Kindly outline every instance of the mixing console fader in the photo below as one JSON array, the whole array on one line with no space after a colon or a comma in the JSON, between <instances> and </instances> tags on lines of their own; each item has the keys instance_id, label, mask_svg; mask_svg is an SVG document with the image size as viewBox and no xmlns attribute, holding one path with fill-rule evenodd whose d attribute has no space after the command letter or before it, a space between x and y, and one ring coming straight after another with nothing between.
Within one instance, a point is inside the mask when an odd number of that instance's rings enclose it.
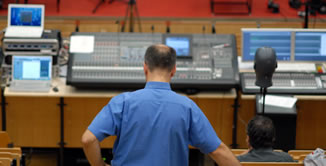
<instances>
[{"instance_id":1,"label":"mixing console fader","mask_svg":"<svg viewBox=\"0 0 326 166\"><path fill-rule=\"evenodd\" d=\"M72 36L76 36L80 35L87 36L94 36L94 51L91 53L70 53L68 69L67 84L82 88L91 88L95 87L102 88L113 88L134 89L143 88L145 84L145 78L143 68L144 57L146 50L149 46L154 44L165 43L164 39L167 34L151 33L73 33ZM235 37L232 35L219 35L198 34L194 35L187 35L191 37L191 58L177 58L177 71L171 82L172 89L185 89L200 90L205 89L226 90L235 87L239 81Z\"/></svg>"}]
</instances>

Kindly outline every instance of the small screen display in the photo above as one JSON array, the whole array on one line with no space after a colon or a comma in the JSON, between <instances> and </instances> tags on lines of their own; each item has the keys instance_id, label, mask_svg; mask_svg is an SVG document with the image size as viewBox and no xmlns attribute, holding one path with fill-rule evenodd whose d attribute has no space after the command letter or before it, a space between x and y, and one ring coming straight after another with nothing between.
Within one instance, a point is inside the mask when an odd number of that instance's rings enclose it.
<instances>
[{"instance_id":1,"label":"small screen display","mask_svg":"<svg viewBox=\"0 0 326 166\"><path fill-rule=\"evenodd\" d=\"M42 22L42 8L30 8L26 7L26 8L17 7L13 7L11 8L10 25L13 26L41 26Z\"/></svg>"},{"instance_id":2,"label":"small screen display","mask_svg":"<svg viewBox=\"0 0 326 166\"><path fill-rule=\"evenodd\" d=\"M14 69L13 78L15 80L50 80L51 78L52 57L42 57L18 56L14 56L13 59L13 65Z\"/></svg>"},{"instance_id":3,"label":"small screen display","mask_svg":"<svg viewBox=\"0 0 326 166\"><path fill-rule=\"evenodd\" d=\"M166 45L171 47L175 49L177 57L191 57L191 45L190 38L188 37L181 37L175 36L177 37L166 37L165 42Z\"/></svg>"}]
</instances>

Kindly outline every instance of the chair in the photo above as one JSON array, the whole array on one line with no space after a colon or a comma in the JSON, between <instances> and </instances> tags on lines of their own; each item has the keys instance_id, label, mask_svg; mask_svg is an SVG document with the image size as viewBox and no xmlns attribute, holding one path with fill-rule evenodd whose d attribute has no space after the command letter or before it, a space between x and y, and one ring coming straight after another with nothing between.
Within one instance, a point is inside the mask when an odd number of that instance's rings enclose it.
<instances>
[{"instance_id":1,"label":"chair","mask_svg":"<svg viewBox=\"0 0 326 166\"><path fill-rule=\"evenodd\" d=\"M298 160L299 162L300 158L302 159L301 155L302 156L306 156L314 151L315 150L290 150L289 149L288 154L290 154L294 160Z\"/></svg>"},{"instance_id":2,"label":"chair","mask_svg":"<svg viewBox=\"0 0 326 166\"><path fill-rule=\"evenodd\" d=\"M4 152L0 152L0 158L8 158L12 160L16 159L14 160L16 160L16 165L19 166L20 164L21 155L20 155L16 153Z\"/></svg>"},{"instance_id":3,"label":"chair","mask_svg":"<svg viewBox=\"0 0 326 166\"><path fill-rule=\"evenodd\" d=\"M12 148L0 148L0 152L6 152L15 153L21 155L22 155L22 151L20 147L14 147Z\"/></svg>"},{"instance_id":4,"label":"chair","mask_svg":"<svg viewBox=\"0 0 326 166\"><path fill-rule=\"evenodd\" d=\"M214 14L251 14L251 8L252 0L212 0L210 1L211 5L211 12Z\"/></svg>"},{"instance_id":5,"label":"chair","mask_svg":"<svg viewBox=\"0 0 326 166\"><path fill-rule=\"evenodd\" d=\"M241 162L241 165L244 166L304 166L304 164L303 163L289 162Z\"/></svg>"},{"instance_id":6,"label":"chair","mask_svg":"<svg viewBox=\"0 0 326 166\"><path fill-rule=\"evenodd\" d=\"M232 153L236 156L240 155L249 150L247 149L231 149Z\"/></svg>"},{"instance_id":7,"label":"chair","mask_svg":"<svg viewBox=\"0 0 326 166\"><path fill-rule=\"evenodd\" d=\"M249 150L247 149L231 149L232 153L236 156L240 155ZM283 150L279 149L274 149L274 151L281 152L283 152Z\"/></svg>"},{"instance_id":8,"label":"chair","mask_svg":"<svg viewBox=\"0 0 326 166\"><path fill-rule=\"evenodd\" d=\"M3 131L0 131L0 147L12 147L13 145L13 144L7 132Z\"/></svg>"},{"instance_id":9,"label":"chair","mask_svg":"<svg viewBox=\"0 0 326 166\"><path fill-rule=\"evenodd\" d=\"M8 158L0 158L0 162L2 163L2 166L11 166L12 159Z\"/></svg>"}]
</instances>

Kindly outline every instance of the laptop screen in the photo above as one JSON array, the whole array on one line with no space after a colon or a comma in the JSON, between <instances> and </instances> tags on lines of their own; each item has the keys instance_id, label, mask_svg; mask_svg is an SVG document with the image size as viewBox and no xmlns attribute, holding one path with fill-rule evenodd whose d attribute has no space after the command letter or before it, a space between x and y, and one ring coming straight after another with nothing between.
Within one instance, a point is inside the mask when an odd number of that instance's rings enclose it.
<instances>
[{"instance_id":1,"label":"laptop screen","mask_svg":"<svg viewBox=\"0 0 326 166\"><path fill-rule=\"evenodd\" d=\"M10 17L8 21L10 22L10 25L8 26L19 26L38 27L43 27L43 18L44 6L42 5L22 5L10 4L9 9L8 17Z\"/></svg>"},{"instance_id":2,"label":"laptop screen","mask_svg":"<svg viewBox=\"0 0 326 166\"><path fill-rule=\"evenodd\" d=\"M51 56L13 56L13 80L51 80L52 58Z\"/></svg>"}]
</instances>

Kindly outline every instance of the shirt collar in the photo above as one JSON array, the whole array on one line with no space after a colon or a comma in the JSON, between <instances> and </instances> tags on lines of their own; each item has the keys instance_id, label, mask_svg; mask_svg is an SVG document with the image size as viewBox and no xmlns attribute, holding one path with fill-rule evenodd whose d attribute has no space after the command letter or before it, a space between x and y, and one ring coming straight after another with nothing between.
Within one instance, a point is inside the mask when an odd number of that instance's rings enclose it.
<instances>
[{"instance_id":1,"label":"shirt collar","mask_svg":"<svg viewBox=\"0 0 326 166\"><path fill-rule=\"evenodd\" d=\"M145 88L146 89L160 89L171 90L170 83L166 82L157 82L151 81L153 82L147 82Z\"/></svg>"}]
</instances>

